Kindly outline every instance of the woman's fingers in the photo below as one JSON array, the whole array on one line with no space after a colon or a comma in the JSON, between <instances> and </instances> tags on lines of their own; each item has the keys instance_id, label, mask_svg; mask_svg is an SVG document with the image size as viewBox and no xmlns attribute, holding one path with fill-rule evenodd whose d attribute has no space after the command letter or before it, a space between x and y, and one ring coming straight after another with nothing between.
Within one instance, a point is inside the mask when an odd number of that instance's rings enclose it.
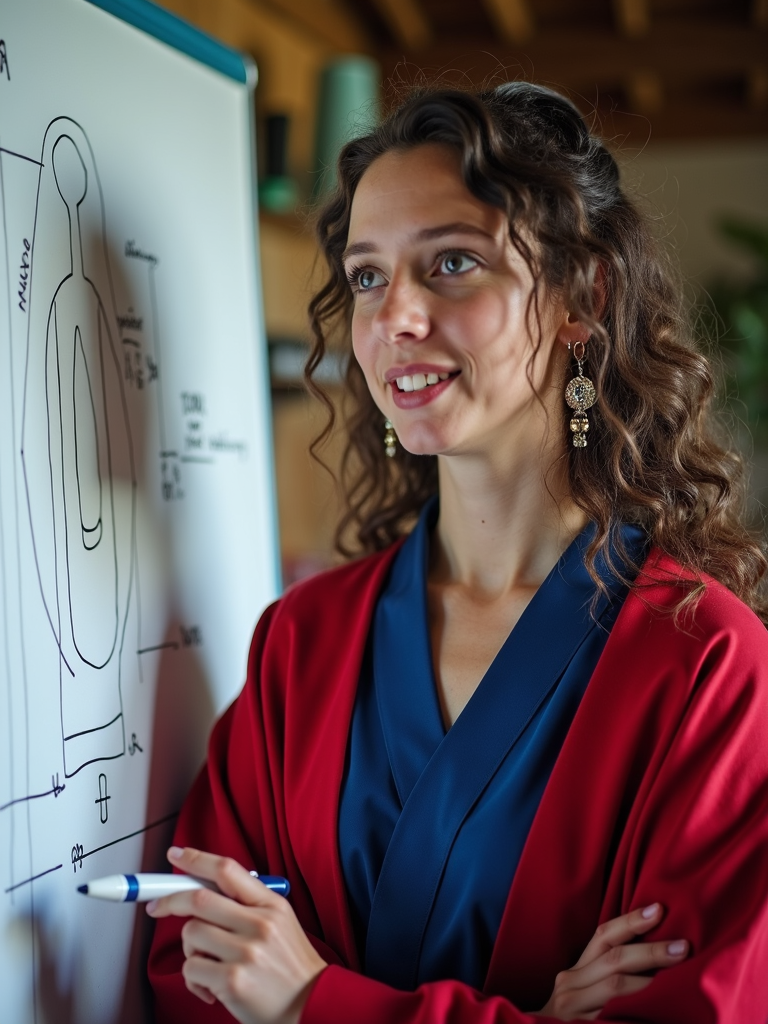
<instances>
[{"instance_id":1,"label":"woman's fingers","mask_svg":"<svg viewBox=\"0 0 768 1024\"><path fill-rule=\"evenodd\" d=\"M187 890L154 900L147 904L147 914L156 918L171 916L188 917L195 917L229 930L237 930L243 917L241 904L220 893L204 888L193 890Z\"/></svg>"},{"instance_id":2,"label":"woman's fingers","mask_svg":"<svg viewBox=\"0 0 768 1024\"><path fill-rule=\"evenodd\" d=\"M213 1005L216 1001L216 997L212 994L210 990L200 985L189 979L185 979L186 985L190 992L208 1004ZM184 973L184 969L182 967L182 974Z\"/></svg>"},{"instance_id":3,"label":"woman's fingers","mask_svg":"<svg viewBox=\"0 0 768 1024\"><path fill-rule=\"evenodd\" d=\"M670 966L683 960L688 952L688 943L682 940L622 945L610 948L595 960L580 968L574 968L571 972L571 987L581 989L600 984L606 979L618 975L636 975Z\"/></svg>"},{"instance_id":4,"label":"woman's fingers","mask_svg":"<svg viewBox=\"0 0 768 1024\"><path fill-rule=\"evenodd\" d=\"M599 925L575 967L580 968L592 962L612 948L631 942L635 937L644 934L659 924L663 916L663 909L660 904L656 903L637 909Z\"/></svg>"},{"instance_id":5,"label":"woman's fingers","mask_svg":"<svg viewBox=\"0 0 768 1024\"><path fill-rule=\"evenodd\" d=\"M660 904L652 904L611 920L600 925L575 966L558 974L552 995L540 1014L552 1016L562 1020L569 1020L579 1017L593 1019L609 999L619 995L640 991L650 983L652 978L645 975L681 962L689 953L689 944L685 940L645 942L635 942L636 938L658 925L663 917L663 909Z\"/></svg>"},{"instance_id":6,"label":"woman's fingers","mask_svg":"<svg viewBox=\"0 0 768 1024\"><path fill-rule=\"evenodd\" d=\"M272 892L251 875L249 871L234 859L190 848L171 847L168 851L168 860L183 872L214 883L223 894L243 904L254 906L276 906L283 897Z\"/></svg>"},{"instance_id":7,"label":"woman's fingers","mask_svg":"<svg viewBox=\"0 0 768 1024\"><path fill-rule=\"evenodd\" d=\"M186 958L197 955L201 955L221 961L234 961L240 956L242 945L240 935L217 926L191 917L184 925L181 932L182 948Z\"/></svg>"},{"instance_id":8,"label":"woman's fingers","mask_svg":"<svg viewBox=\"0 0 768 1024\"><path fill-rule=\"evenodd\" d=\"M249 909L277 912L288 907L284 898L272 892L233 859L191 849L170 848L167 859L186 872L215 885L215 889L204 888L187 890L154 900L147 904L147 914L156 918L171 916L194 917L225 929L256 937L259 925L259 916L249 913Z\"/></svg>"},{"instance_id":9,"label":"woman's fingers","mask_svg":"<svg viewBox=\"0 0 768 1024\"><path fill-rule=\"evenodd\" d=\"M561 993L549 1008L548 1013L560 1020L587 1019L594 1019L610 999L620 996L630 995L641 991L651 983L651 978L628 975L614 975L585 990L572 990Z\"/></svg>"}]
</instances>

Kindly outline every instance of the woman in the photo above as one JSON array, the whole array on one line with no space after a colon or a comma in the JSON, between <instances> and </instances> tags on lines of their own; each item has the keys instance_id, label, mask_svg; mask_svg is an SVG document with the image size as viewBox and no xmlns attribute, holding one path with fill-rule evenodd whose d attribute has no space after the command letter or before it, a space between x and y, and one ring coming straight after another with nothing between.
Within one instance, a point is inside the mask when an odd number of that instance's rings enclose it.
<instances>
[{"instance_id":1,"label":"woman","mask_svg":"<svg viewBox=\"0 0 768 1024\"><path fill-rule=\"evenodd\" d=\"M758 585L767 563L734 511L736 464L709 436L705 415L711 387L705 361L689 347L676 293L638 213L621 191L616 164L570 103L546 89L514 82L477 96L446 90L414 96L371 135L348 144L339 160L340 189L318 221L331 278L311 306L316 342L309 364L310 377L338 320L352 328L349 516L370 556L301 583L265 613L254 636L245 690L214 730L208 761L180 816L172 864L216 882L222 891L172 896L148 908L159 920L150 967L161 1020L226 1020L350 1024L484 1024L549 1019L764 1022L768 1017L768 744L768 643ZM292 906L247 876L251 866L290 878Z\"/></svg>"}]
</instances>

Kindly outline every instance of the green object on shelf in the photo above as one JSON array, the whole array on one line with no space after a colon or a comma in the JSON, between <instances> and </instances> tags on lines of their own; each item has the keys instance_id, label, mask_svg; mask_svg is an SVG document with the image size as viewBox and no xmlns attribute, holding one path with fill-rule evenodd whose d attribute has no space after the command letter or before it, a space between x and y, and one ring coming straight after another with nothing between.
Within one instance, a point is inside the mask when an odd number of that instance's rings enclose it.
<instances>
[{"instance_id":1,"label":"green object on shelf","mask_svg":"<svg viewBox=\"0 0 768 1024\"><path fill-rule=\"evenodd\" d=\"M730 398L737 403L737 412L743 416L756 444L765 449L768 445L768 226L731 217L721 219L717 227L721 235L744 252L750 254L754 261L754 274L746 280L734 281L722 278L709 284L709 299L710 333L717 338L724 350L726 367L731 379Z\"/></svg>"},{"instance_id":2,"label":"green object on shelf","mask_svg":"<svg viewBox=\"0 0 768 1024\"><path fill-rule=\"evenodd\" d=\"M298 198L298 189L295 181L287 176L272 176L264 179L260 182L258 191L260 207L274 213L289 213L295 210Z\"/></svg>"},{"instance_id":3,"label":"green object on shelf","mask_svg":"<svg viewBox=\"0 0 768 1024\"><path fill-rule=\"evenodd\" d=\"M380 71L375 61L363 56L347 56L333 61L321 73L318 104L316 143L316 163L317 177L315 187L316 198L326 196L336 186L336 162L342 146L352 139L369 131L378 123L379 112Z\"/></svg>"}]
</instances>

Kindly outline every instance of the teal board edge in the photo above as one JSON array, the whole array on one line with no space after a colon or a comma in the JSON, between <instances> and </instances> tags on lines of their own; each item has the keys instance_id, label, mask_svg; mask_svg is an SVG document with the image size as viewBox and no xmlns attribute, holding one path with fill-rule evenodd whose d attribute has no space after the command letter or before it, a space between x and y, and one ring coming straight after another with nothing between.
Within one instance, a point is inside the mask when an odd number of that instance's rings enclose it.
<instances>
[{"instance_id":1,"label":"teal board edge","mask_svg":"<svg viewBox=\"0 0 768 1024\"><path fill-rule=\"evenodd\" d=\"M250 87L255 86L256 66L248 58L224 45L171 13L146 0L85 0L98 7L223 74Z\"/></svg>"}]
</instances>

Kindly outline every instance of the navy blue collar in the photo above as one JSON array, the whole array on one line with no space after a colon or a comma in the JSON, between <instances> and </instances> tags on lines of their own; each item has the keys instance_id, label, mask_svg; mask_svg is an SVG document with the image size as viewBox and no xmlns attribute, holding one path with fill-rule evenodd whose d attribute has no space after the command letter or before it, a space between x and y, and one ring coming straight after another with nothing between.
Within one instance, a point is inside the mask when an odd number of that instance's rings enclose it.
<instances>
[{"instance_id":1,"label":"navy blue collar","mask_svg":"<svg viewBox=\"0 0 768 1024\"><path fill-rule=\"evenodd\" d=\"M390 687L377 687L381 716L395 780L403 804L446 732L439 704L430 643L427 588L431 536L440 513L437 496L427 502L412 533L408 536L392 567L385 599L378 603L375 623L379 664L374 667L380 677L389 679ZM626 588L608 569L604 559L597 560L597 571L609 590L596 601L596 586L586 568L584 556L597 528L591 522L571 543L533 597L496 658L505 665L516 664L522 678L530 673L557 678L592 623L606 620L622 604ZM499 673L493 662L454 726L463 718L476 719L491 697L484 692L511 686L507 670L503 671L501 680L493 681ZM643 562L648 544L644 531L634 526L622 526L619 531L628 555L637 566ZM615 564L625 569L614 542L610 551ZM531 643L531 637L551 636L552 644ZM470 730L475 726L467 724L460 731ZM393 660L398 668L392 672Z\"/></svg>"}]
</instances>

